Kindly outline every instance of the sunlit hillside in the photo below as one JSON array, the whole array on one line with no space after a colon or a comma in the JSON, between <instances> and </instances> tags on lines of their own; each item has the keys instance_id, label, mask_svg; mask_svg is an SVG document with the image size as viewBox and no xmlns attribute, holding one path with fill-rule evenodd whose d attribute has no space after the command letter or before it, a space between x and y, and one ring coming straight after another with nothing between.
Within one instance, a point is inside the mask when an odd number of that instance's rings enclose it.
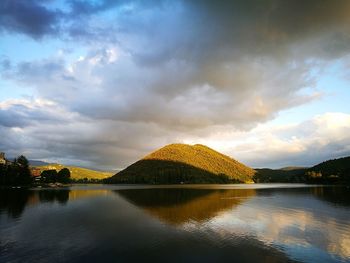
<instances>
[{"instance_id":1,"label":"sunlit hillside","mask_svg":"<svg viewBox=\"0 0 350 263\"><path fill-rule=\"evenodd\" d=\"M41 170L41 171L54 169L58 171L65 167L69 169L71 173L71 178L76 180L81 179L87 178L88 179L104 179L109 177L113 175L113 173L109 172L98 171L79 167L71 166L66 166L59 164L50 164L42 166L37 166L35 167Z\"/></svg>"},{"instance_id":2,"label":"sunlit hillside","mask_svg":"<svg viewBox=\"0 0 350 263\"><path fill-rule=\"evenodd\" d=\"M111 178L110 182L139 183L178 183L182 182L187 183L231 183L238 182L247 183L252 182L252 178L255 172L254 170L231 158L203 145L170 144L146 156L142 159L128 167Z\"/></svg>"}]
</instances>

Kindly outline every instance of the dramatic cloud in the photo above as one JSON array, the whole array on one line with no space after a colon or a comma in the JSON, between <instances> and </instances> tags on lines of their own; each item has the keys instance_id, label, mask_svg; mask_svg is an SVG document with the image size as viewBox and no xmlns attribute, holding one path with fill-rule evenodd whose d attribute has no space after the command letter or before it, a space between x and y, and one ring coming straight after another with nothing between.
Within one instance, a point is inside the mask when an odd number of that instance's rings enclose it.
<instances>
[{"instance_id":1,"label":"dramatic cloud","mask_svg":"<svg viewBox=\"0 0 350 263\"><path fill-rule=\"evenodd\" d=\"M302 133L305 126L316 125L314 118L287 131L299 140L288 141L268 124L265 131L260 128L266 122L275 118L281 111L309 103L319 98L323 92L317 86L318 79L329 65L341 61L348 64L350 49L350 1L310 1L301 3L296 1L223 1L216 3L209 1L64 1L4 1L0 6L0 28L3 34L11 32L25 34L35 39L45 36L67 42L80 57L53 55L47 58L15 63L9 57L2 61L2 78L23 88L28 87L35 90L33 106L29 107L28 101L17 104L7 101L8 106L0 107L0 126L7 135L22 132L21 148L16 149L6 145L0 146L11 153L20 150L28 150L38 158L48 156L67 161L72 160L92 166L123 167L140 157L148 151L169 142L180 141L201 142L205 144L221 145L222 137L232 148L222 147L216 148L255 166L283 165L287 162L310 165L323 158L335 157L348 152L342 145L348 141L341 127L335 125L342 134L307 132L304 138ZM51 103L39 106L35 98ZM238 143L234 140L254 141L250 144ZM328 120L339 115L321 115ZM57 106L62 119L54 113ZM349 68L344 67L344 76L348 75ZM317 126L320 132L324 130L322 126Z\"/></svg>"},{"instance_id":2,"label":"dramatic cloud","mask_svg":"<svg viewBox=\"0 0 350 263\"><path fill-rule=\"evenodd\" d=\"M348 131L350 128L350 115L342 113L324 113L326 114L316 116L312 119L295 124L285 125L262 124L248 132L236 132L224 127L219 127L204 139L197 137L185 140L188 143L204 143L215 148L219 148L226 153L239 159L255 167L268 167L279 168L288 166L291 164L302 166L312 166L327 159L350 155L350 138Z\"/></svg>"},{"instance_id":3,"label":"dramatic cloud","mask_svg":"<svg viewBox=\"0 0 350 263\"><path fill-rule=\"evenodd\" d=\"M28 35L34 38L39 38L45 35L50 35L58 33L60 16L61 12L57 10L51 10L42 5L45 1L31 0L5 0L0 2L0 30L5 30L10 32L14 32L23 33Z\"/></svg>"},{"instance_id":4,"label":"dramatic cloud","mask_svg":"<svg viewBox=\"0 0 350 263\"><path fill-rule=\"evenodd\" d=\"M197 79L198 69L194 70L192 65L170 62L162 68L149 68L141 67L131 61L129 56L114 49L107 49L95 52L65 67L64 62L56 59L20 64L15 72L6 73L8 77L16 79L24 85L34 86L40 94L86 116L102 119L131 122L144 122L153 123L173 129L185 129L189 130L220 124L231 124L237 128L245 128L250 127L256 123L272 118L279 110L302 104L313 98L317 94L299 94L298 91L312 82L307 75L306 67L299 65L299 67L291 66L278 73L281 64L273 62L242 62L237 65L233 63L226 69L207 71L205 75ZM205 77L206 81L200 79Z\"/></svg>"},{"instance_id":5,"label":"dramatic cloud","mask_svg":"<svg viewBox=\"0 0 350 263\"><path fill-rule=\"evenodd\" d=\"M178 131L170 131L153 124L116 121L88 118L76 113L71 112L50 101L30 100L6 101L0 105L0 128L3 139L0 143L0 149L7 149L8 154L13 155L22 152L36 159L44 159L51 162L63 162L69 164L79 163L86 166L94 167L98 166L108 169L117 169L122 168L153 150L165 144L174 142L197 143L204 143L251 165L255 167L267 166L272 167L280 167L292 164L309 166L329 158L350 155L350 136L348 132L350 128L350 115L341 113L328 113L317 116L313 119L298 124L283 126L264 124L248 132L233 131L231 126L215 126L191 136L188 132Z\"/></svg>"}]
</instances>

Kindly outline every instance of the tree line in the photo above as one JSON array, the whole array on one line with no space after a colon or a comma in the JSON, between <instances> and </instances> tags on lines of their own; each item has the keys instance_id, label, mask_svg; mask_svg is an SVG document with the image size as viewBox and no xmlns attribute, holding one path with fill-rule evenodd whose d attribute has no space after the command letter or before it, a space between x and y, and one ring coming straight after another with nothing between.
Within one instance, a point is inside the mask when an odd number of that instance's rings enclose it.
<instances>
[{"instance_id":1,"label":"tree line","mask_svg":"<svg viewBox=\"0 0 350 263\"><path fill-rule=\"evenodd\" d=\"M28 159L22 155L12 161L8 161L4 164L0 164L0 185L17 186L26 186L31 185L35 183L62 183L66 184L71 182L70 173L69 169L64 168L57 172L56 170L46 170L42 171L39 177L32 176ZM39 180L35 179L38 178Z\"/></svg>"},{"instance_id":2,"label":"tree line","mask_svg":"<svg viewBox=\"0 0 350 263\"><path fill-rule=\"evenodd\" d=\"M1 164L0 167L0 185L30 185L33 181L33 179L31 175L29 167L29 163L26 157L22 155L17 158L15 158L13 162L9 162L5 164Z\"/></svg>"},{"instance_id":3,"label":"tree line","mask_svg":"<svg viewBox=\"0 0 350 263\"><path fill-rule=\"evenodd\" d=\"M48 170L44 170L41 174L41 178L40 181L44 183L70 183L71 179L70 178L70 172L68 168L64 168L57 172L55 169Z\"/></svg>"}]
</instances>

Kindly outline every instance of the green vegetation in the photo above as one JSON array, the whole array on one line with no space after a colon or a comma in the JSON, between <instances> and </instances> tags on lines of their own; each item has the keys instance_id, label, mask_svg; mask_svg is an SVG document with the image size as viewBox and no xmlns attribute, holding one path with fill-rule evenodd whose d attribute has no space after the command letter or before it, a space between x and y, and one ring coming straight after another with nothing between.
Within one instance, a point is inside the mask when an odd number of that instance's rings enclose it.
<instances>
[{"instance_id":1,"label":"green vegetation","mask_svg":"<svg viewBox=\"0 0 350 263\"><path fill-rule=\"evenodd\" d=\"M307 170L305 174L306 180L311 183L327 183L334 184L332 183L350 184L350 157L345 157L343 158L335 159L326 161L319 164Z\"/></svg>"},{"instance_id":2,"label":"green vegetation","mask_svg":"<svg viewBox=\"0 0 350 263\"><path fill-rule=\"evenodd\" d=\"M190 183L251 183L255 171L248 167L229 157L202 145L170 144L148 155L105 181L107 183L134 183L157 184Z\"/></svg>"},{"instance_id":3,"label":"green vegetation","mask_svg":"<svg viewBox=\"0 0 350 263\"><path fill-rule=\"evenodd\" d=\"M108 178L114 173L97 171L79 167L69 166L66 167L60 164L48 164L38 161L35 162L40 164L42 163L46 165L34 166L30 166L27 158L22 155L12 161L5 159L5 153L0 152L0 185L11 186L29 186L35 183L35 184L60 183L64 184L71 183L100 183L102 179Z\"/></svg>"},{"instance_id":4,"label":"green vegetation","mask_svg":"<svg viewBox=\"0 0 350 263\"><path fill-rule=\"evenodd\" d=\"M306 168L292 167L273 170L274 169L256 169L257 172L254 176L254 181L260 183L291 183L334 184L350 184L350 157L338 158L340 159L329 160L316 165L310 168Z\"/></svg>"},{"instance_id":5,"label":"green vegetation","mask_svg":"<svg viewBox=\"0 0 350 263\"><path fill-rule=\"evenodd\" d=\"M63 168L58 172L54 169L50 170L46 170L42 171L41 175L40 182L45 183L61 183L65 184L70 183L70 173L69 169L65 168Z\"/></svg>"},{"instance_id":6,"label":"green vegetation","mask_svg":"<svg viewBox=\"0 0 350 263\"><path fill-rule=\"evenodd\" d=\"M96 180L99 180L107 178L113 175L113 173L109 172L105 172L88 169L79 167L71 166L64 166L60 164L47 164L49 165L39 166L34 167L38 169L42 172L46 170L56 170L57 172L63 169L63 168L67 168L70 172L70 177L73 182L89 182L91 181L96 182Z\"/></svg>"},{"instance_id":7,"label":"green vegetation","mask_svg":"<svg viewBox=\"0 0 350 263\"><path fill-rule=\"evenodd\" d=\"M33 180L32 179L29 168L29 163L26 157L22 155L21 155L12 162L6 160L6 162L0 165L0 185L18 185L22 186L29 185L31 184Z\"/></svg>"},{"instance_id":8,"label":"green vegetation","mask_svg":"<svg viewBox=\"0 0 350 263\"><path fill-rule=\"evenodd\" d=\"M274 169L263 168L261 169L256 169L256 173L254 176L254 182L259 183L301 183L305 182L305 177L304 175L307 169L308 168L296 167L286 167L288 168Z\"/></svg>"},{"instance_id":9,"label":"green vegetation","mask_svg":"<svg viewBox=\"0 0 350 263\"><path fill-rule=\"evenodd\" d=\"M258 169L254 170L229 157L202 145L170 144L146 156L115 175L110 172L105 172L70 166L65 167L60 164L49 164L41 166L29 167L29 163L26 157L22 155L12 161L5 159L2 152L0 158L0 185L11 186L28 186L34 183L102 183L162 184L197 183L306 183L329 184L350 184L350 157L346 157L323 162L310 168L296 167L289 167L278 169Z\"/></svg>"}]
</instances>

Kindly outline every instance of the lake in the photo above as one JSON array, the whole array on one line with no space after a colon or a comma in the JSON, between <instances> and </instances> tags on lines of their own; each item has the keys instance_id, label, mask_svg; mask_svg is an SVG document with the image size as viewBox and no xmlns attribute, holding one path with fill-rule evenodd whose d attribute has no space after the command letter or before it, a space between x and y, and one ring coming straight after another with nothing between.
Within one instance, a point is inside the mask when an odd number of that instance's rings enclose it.
<instances>
[{"instance_id":1,"label":"lake","mask_svg":"<svg viewBox=\"0 0 350 263\"><path fill-rule=\"evenodd\" d=\"M197 185L163 186L76 185L66 189L0 189L0 262L143 262L152 260L154 262L350 262L350 188L338 186L315 186L280 184L256 185Z\"/></svg>"}]
</instances>

